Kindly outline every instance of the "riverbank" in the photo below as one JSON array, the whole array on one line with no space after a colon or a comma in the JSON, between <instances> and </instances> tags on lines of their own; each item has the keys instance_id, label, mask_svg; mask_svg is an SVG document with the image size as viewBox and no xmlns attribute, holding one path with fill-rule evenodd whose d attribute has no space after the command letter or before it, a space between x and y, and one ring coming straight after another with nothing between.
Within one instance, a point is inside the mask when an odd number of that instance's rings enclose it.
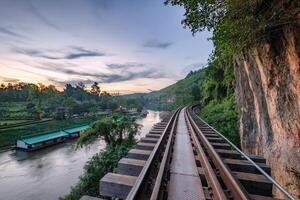
<instances>
[{"instance_id":1,"label":"riverbank","mask_svg":"<svg viewBox=\"0 0 300 200\"><path fill-rule=\"evenodd\" d=\"M67 127L74 126L82 124L88 124L100 118L95 116L94 116L92 117L88 117L72 119L62 120L54 120L42 123L28 125L2 130L0 130L0 150L5 150L9 149L12 145L14 145L16 140L22 136L38 133L47 132L53 130L61 129Z\"/></svg>"},{"instance_id":2,"label":"riverbank","mask_svg":"<svg viewBox=\"0 0 300 200\"><path fill-rule=\"evenodd\" d=\"M102 141L97 141L85 148L82 148L75 150L73 145L75 141L64 143L34 152L23 152L7 151L0 154L0 189L1 199L12 200L18 199L27 200L37 199L50 200L58 199L59 196L64 196L70 192L70 187L76 185L78 178L83 172L83 167L88 160L96 153L105 147L105 143ZM138 118L136 122L142 126L140 133L137 137L142 137L151 130L152 125L160 121L160 112L154 111L150 111L146 118Z\"/></svg>"}]
</instances>

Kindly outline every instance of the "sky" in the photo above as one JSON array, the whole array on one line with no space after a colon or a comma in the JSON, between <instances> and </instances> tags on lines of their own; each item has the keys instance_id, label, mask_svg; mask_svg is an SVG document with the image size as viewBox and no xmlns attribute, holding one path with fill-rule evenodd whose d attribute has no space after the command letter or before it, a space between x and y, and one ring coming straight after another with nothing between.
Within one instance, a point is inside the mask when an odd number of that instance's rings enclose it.
<instances>
[{"instance_id":1,"label":"sky","mask_svg":"<svg viewBox=\"0 0 300 200\"><path fill-rule=\"evenodd\" d=\"M212 41L208 40L212 34L208 32L202 32L192 36L190 30L184 29L181 23L184 12L182 7L165 6L161 0L33 0L0 0L0 83L17 82L52 84L61 89L68 83L75 84L80 81L88 86L95 81L99 82L101 89L110 92L130 93L139 92L147 92L161 89L185 77L188 72L205 66L207 60L213 49Z\"/></svg>"}]
</instances>

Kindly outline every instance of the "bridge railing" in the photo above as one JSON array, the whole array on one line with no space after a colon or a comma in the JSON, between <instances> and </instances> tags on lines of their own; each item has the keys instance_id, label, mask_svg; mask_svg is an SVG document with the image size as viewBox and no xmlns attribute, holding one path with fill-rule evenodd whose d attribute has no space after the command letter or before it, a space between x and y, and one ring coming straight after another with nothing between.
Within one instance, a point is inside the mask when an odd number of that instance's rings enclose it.
<instances>
[{"instance_id":1,"label":"bridge railing","mask_svg":"<svg viewBox=\"0 0 300 200\"><path fill-rule=\"evenodd\" d=\"M269 175L259 166L247 155L242 151L235 145L222 134L217 130L211 126L198 115L194 112L194 108L197 106L192 106L192 109L194 113L194 115L206 125L212 129L214 131L221 137L234 149L239 153L240 153L242 157L243 157L247 160L260 172L280 191L289 199L292 200L297 200L288 192L275 180Z\"/></svg>"}]
</instances>

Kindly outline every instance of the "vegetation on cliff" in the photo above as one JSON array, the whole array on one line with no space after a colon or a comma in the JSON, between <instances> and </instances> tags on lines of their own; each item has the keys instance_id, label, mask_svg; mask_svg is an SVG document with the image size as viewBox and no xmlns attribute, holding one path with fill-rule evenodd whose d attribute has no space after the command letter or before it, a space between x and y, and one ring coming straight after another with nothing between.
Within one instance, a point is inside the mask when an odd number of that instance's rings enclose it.
<instances>
[{"instance_id":1,"label":"vegetation on cliff","mask_svg":"<svg viewBox=\"0 0 300 200\"><path fill-rule=\"evenodd\" d=\"M232 74L234 65L236 77L228 80L236 83L237 99L240 115L240 123L242 139L242 147L245 152L264 156L272 168L272 176L294 195L299 197L300 192L299 183L299 158L298 154L299 144L299 94L299 56L299 44L300 16L299 12L300 0L250 0L246 1L234 0L165 0L166 4L182 6L186 10L182 22L185 28L190 28L193 34L199 31L208 30L213 32L212 39L215 49L209 61L207 69L216 67ZM212 117L210 112L218 109L223 103L212 109L215 100L211 100L211 106L202 109L208 119ZM220 114L215 117L216 122L224 117ZM294 173L290 173L287 167L295 167ZM217 81L219 74L212 74ZM222 89L217 92L223 95Z\"/></svg>"},{"instance_id":2,"label":"vegetation on cliff","mask_svg":"<svg viewBox=\"0 0 300 200\"><path fill-rule=\"evenodd\" d=\"M126 98L134 98L143 102L144 106L153 109L171 110L181 106L196 103L201 105L201 117L231 140L235 144L239 145L238 123L238 114L234 97L233 82L233 76L232 69L225 69L220 67L220 65L212 65L212 64L207 67L199 70L190 72L185 78L172 85L161 90L145 94L136 94L127 96Z\"/></svg>"},{"instance_id":3,"label":"vegetation on cliff","mask_svg":"<svg viewBox=\"0 0 300 200\"><path fill-rule=\"evenodd\" d=\"M233 67L235 58L244 51L258 44L262 41L270 39L270 34L285 25L297 23L297 3L294 1L284 1L276 2L273 0L262 1L264 0L239 1L233 0L226 1L222 0L199 0L195 1L185 0L166 0L165 5L182 6L186 10L182 22L185 28L189 28L193 34L204 30L208 30L213 32L212 40L215 48L206 68L189 74L184 80L180 81L174 85L160 91L160 94L169 93L173 99L168 99L167 104L171 103L176 106L200 101L202 108L201 116L218 129L235 143L239 145L238 127L238 116L234 94L234 78ZM286 13L286 7L295 8ZM164 95L160 95L158 99L164 99Z\"/></svg>"},{"instance_id":4,"label":"vegetation on cliff","mask_svg":"<svg viewBox=\"0 0 300 200\"><path fill-rule=\"evenodd\" d=\"M233 56L242 52L243 50L256 45L269 37L270 33L282 28L285 25L297 23L297 15L299 11L299 2L291 0L282 1L270 0L250 0L246 1L234 0L198 0L194 1L186 0L166 0L165 4L177 5L185 8L185 18L181 21L185 28L189 28L192 32L194 34L199 31L208 30L213 31L213 35L212 39L215 46L215 55L219 58L225 55ZM289 12L285 11L289 8Z\"/></svg>"}]
</instances>

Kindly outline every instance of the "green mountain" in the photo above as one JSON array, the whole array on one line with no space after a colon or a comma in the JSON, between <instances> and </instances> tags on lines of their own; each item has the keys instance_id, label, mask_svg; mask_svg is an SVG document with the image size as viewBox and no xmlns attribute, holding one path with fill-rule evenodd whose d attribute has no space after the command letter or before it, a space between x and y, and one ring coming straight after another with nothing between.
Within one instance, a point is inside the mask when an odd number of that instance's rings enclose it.
<instances>
[{"instance_id":1,"label":"green mountain","mask_svg":"<svg viewBox=\"0 0 300 200\"><path fill-rule=\"evenodd\" d=\"M133 102L133 99L137 100L143 103L143 106L149 109L160 110L172 110L179 106L186 105L195 102L199 102L201 96L201 92L200 87L205 79L205 73L206 69L202 69L195 71L191 71L184 79L180 80L174 84L162 89L158 91L154 91L149 93L137 93L129 95L123 96L127 99L131 99Z\"/></svg>"},{"instance_id":2,"label":"green mountain","mask_svg":"<svg viewBox=\"0 0 300 200\"><path fill-rule=\"evenodd\" d=\"M148 109L161 110L172 110L178 107L194 103L199 103L201 108L200 117L201 117L216 128L236 144L239 145L239 139L237 123L238 121L238 113L236 107L233 89L233 72L232 68L223 68L213 63L207 67L196 71L191 71L184 79L180 80L174 84L160 90L147 93L139 93L123 96L126 100L127 105L143 107Z\"/></svg>"}]
</instances>

